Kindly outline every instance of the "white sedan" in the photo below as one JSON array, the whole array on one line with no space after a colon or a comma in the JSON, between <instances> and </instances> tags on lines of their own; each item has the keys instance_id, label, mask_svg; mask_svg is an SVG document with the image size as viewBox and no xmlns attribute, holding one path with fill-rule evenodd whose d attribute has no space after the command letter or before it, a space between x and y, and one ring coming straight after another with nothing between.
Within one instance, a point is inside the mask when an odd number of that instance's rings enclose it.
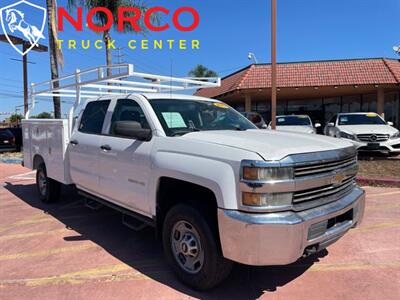
<instances>
[{"instance_id":1,"label":"white sedan","mask_svg":"<svg viewBox=\"0 0 400 300\"><path fill-rule=\"evenodd\" d=\"M324 129L324 134L330 136L348 140L354 144L359 151L377 151L395 155L400 154L400 131L393 127L393 123L387 122L376 113L341 113L334 116L329 122Z\"/></svg>"},{"instance_id":2,"label":"white sedan","mask_svg":"<svg viewBox=\"0 0 400 300\"><path fill-rule=\"evenodd\" d=\"M305 115L282 115L276 117L276 129L279 130L295 132L300 133L315 134L316 132L316 128L322 126L318 123L316 123L314 128L311 120L309 116ZM268 129L271 129L271 122L268 127Z\"/></svg>"}]
</instances>

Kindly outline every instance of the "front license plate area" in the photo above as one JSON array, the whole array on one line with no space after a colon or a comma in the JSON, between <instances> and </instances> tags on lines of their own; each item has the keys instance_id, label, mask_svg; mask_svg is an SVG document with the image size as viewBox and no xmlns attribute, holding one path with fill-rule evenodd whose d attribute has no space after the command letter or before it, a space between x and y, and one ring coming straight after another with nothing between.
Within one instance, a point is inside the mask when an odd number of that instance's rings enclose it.
<instances>
[{"instance_id":1,"label":"front license plate area","mask_svg":"<svg viewBox=\"0 0 400 300\"><path fill-rule=\"evenodd\" d=\"M368 143L367 146L368 149L371 150L379 150L380 146L380 144L378 143Z\"/></svg>"}]
</instances>

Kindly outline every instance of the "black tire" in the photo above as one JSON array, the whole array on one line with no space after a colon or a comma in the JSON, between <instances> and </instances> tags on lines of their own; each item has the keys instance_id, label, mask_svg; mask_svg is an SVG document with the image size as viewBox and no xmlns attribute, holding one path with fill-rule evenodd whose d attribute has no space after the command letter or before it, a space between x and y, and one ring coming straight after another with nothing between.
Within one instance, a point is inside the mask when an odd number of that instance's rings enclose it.
<instances>
[{"instance_id":1,"label":"black tire","mask_svg":"<svg viewBox=\"0 0 400 300\"><path fill-rule=\"evenodd\" d=\"M45 202L46 203L50 203L58 201L60 196L61 188L62 184L59 182L47 177L47 173L46 168L44 163L41 163L37 169L36 176L36 184L41 201ZM43 188L43 183L45 184L45 188Z\"/></svg>"},{"instance_id":2,"label":"black tire","mask_svg":"<svg viewBox=\"0 0 400 300\"><path fill-rule=\"evenodd\" d=\"M180 280L191 287L197 290L206 290L214 287L228 277L232 269L233 262L226 259L222 255L221 250L216 236L209 223L205 219L199 210L188 205L182 204L178 204L170 209L166 216L163 227L163 247L167 260ZM199 236L201 248L204 254L203 259L203 263L196 273L192 273L184 269L178 262L178 258L176 258L173 249L172 233L174 226L182 222L189 223L195 229Z\"/></svg>"}]
</instances>

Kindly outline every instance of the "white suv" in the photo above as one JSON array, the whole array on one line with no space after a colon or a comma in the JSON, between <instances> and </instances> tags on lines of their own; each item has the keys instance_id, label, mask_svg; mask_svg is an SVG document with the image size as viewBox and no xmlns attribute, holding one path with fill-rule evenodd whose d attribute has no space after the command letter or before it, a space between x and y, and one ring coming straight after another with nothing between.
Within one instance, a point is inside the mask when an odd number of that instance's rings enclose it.
<instances>
[{"instance_id":1,"label":"white suv","mask_svg":"<svg viewBox=\"0 0 400 300\"><path fill-rule=\"evenodd\" d=\"M330 136L345 139L351 141L359 151L377 151L395 155L400 154L400 131L393 127L393 123L384 121L377 113L341 113L334 116L326 126L324 129L324 134Z\"/></svg>"}]
</instances>

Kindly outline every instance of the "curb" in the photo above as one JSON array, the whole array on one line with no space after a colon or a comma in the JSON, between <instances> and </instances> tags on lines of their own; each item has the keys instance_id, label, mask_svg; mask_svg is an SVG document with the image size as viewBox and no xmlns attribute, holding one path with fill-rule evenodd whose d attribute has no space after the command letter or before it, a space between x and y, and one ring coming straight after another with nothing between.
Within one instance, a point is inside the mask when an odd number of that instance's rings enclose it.
<instances>
[{"instance_id":1,"label":"curb","mask_svg":"<svg viewBox=\"0 0 400 300\"><path fill-rule=\"evenodd\" d=\"M357 180L358 184L363 185L381 186L392 187L400 187L400 179L394 178L385 178L367 177L357 177Z\"/></svg>"}]
</instances>

